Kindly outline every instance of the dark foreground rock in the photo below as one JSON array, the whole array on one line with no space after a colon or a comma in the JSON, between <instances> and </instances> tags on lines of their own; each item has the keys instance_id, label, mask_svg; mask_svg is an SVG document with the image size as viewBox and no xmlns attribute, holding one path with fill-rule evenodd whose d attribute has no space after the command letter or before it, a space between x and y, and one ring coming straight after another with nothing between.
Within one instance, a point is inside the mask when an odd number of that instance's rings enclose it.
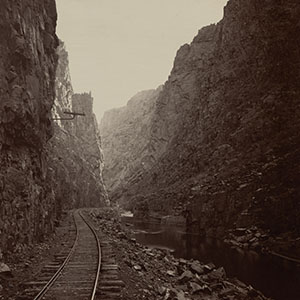
<instances>
[{"instance_id":1,"label":"dark foreground rock","mask_svg":"<svg viewBox=\"0 0 300 300\"><path fill-rule=\"evenodd\" d=\"M93 210L90 214L92 218L102 232L108 236L115 252L116 256L116 260L119 265L121 277L126 286L123 290L121 299L177 299L181 300L194 299L209 299L213 300L222 299L267 299L261 293L248 286L236 279L228 278L223 268L217 268L212 264L203 264L196 260L175 259L168 250L151 249L138 244L134 238L132 232L127 228L122 227L118 219L118 215L112 210L107 209L105 210Z\"/></svg>"},{"instance_id":2,"label":"dark foreground rock","mask_svg":"<svg viewBox=\"0 0 300 300\"><path fill-rule=\"evenodd\" d=\"M55 96L55 74L57 62L56 49L58 42L55 32L57 15L54 0L26 0L18 1L2 0L0 14L0 179L0 246L5 261L12 251L18 252L34 241L42 240L45 235L53 231L55 219L59 216L60 209L52 189L53 176L48 171L48 157L46 146L53 133L53 125L51 119L51 109Z\"/></svg>"}]
</instances>

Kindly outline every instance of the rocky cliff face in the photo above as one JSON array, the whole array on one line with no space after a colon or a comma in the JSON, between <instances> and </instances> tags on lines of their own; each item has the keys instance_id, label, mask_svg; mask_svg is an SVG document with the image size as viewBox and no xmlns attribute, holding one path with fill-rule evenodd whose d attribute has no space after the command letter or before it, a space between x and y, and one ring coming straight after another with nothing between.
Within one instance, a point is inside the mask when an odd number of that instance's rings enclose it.
<instances>
[{"instance_id":1,"label":"rocky cliff face","mask_svg":"<svg viewBox=\"0 0 300 300\"><path fill-rule=\"evenodd\" d=\"M1 97L0 106L0 243L0 251L22 250L23 245L40 238L53 229L53 224L57 214L57 207L51 185L51 175L47 171L47 155L45 147L53 132L51 117L51 108L55 97L54 86L57 57L55 51L57 44L57 38L55 33L57 14L54 0L47 0L43 1L31 0L14 1L2 0L0 14L0 93Z\"/></svg>"},{"instance_id":2,"label":"rocky cliff face","mask_svg":"<svg viewBox=\"0 0 300 300\"><path fill-rule=\"evenodd\" d=\"M54 119L58 119L68 117L64 113L64 111L72 111L72 97L74 93L72 85L70 72L69 67L69 62L68 53L65 46L64 42L60 40L56 51L58 56L58 63L56 71L55 88L56 95L53 107L52 108L52 115ZM55 120L58 125L63 128L67 129L73 127L74 122L63 122L60 120Z\"/></svg>"},{"instance_id":3,"label":"rocky cliff face","mask_svg":"<svg viewBox=\"0 0 300 300\"><path fill-rule=\"evenodd\" d=\"M297 162L300 158L299 147L300 142L299 101L300 92L299 83L300 74L299 69L300 55L299 38L300 26L298 18L300 8L296 0L283 1L230 0L224 10L224 18L216 25L211 25L200 30L191 44L182 46L176 56L173 69L158 99L151 125L150 141L148 146L155 161L150 171L145 173L142 179L125 190L124 197L135 201L143 209L168 214L173 207L173 213L185 213L189 225L212 235L222 235L227 227L246 226L254 223L277 232L288 231L299 231L299 180L300 170Z\"/></svg>"},{"instance_id":4,"label":"rocky cliff face","mask_svg":"<svg viewBox=\"0 0 300 300\"><path fill-rule=\"evenodd\" d=\"M152 165L148 144L150 137L150 125L151 119L155 110L157 97L162 89L162 86L154 90L149 90L140 92L130 99L126 106L108 111L104 115L100 124L100 131L102 135L102 139L105 161L104 178L111 195L116 199L118 192L122 192L126 185L138 181L144 171Z\"/></svg>"},{"instance_id":5,"label":"rocky cliff face","mask_svg":"<svg viewBox=\"0 0 300 300\"><path fill-rule=\"evenodd\" d=\"M94 207L99 207L100 205L109 204L109 200L103 180L102 173L104 165L103 162L103 155L101 145L101 140L96 117L93 111L93 99L90 93L85 93L81 94L74 94L72 98L73 111L85 112L85 117L75 119L74 133L77 138L76 143L80 150L79 153L84 162L81 167L80 171L81 177L78 181L78 186L81 190L81 193L86 196L82 206L87 206L89 204Z\"/></svg>"},{"instance_id":6,"label":"rocky cliff face","mask_svg":"<svg viewBox=\"0 0 300 300\"><path fill-rule=\"evenodd\" d=\"M77 207L97 207L108 203L109 201L102 177L103 162L103 158L97 122L93 110L93 99L90 94L74 94L71 82L69 69L68 54L63 43L64 42L60 42L57 52L59 58L56 76L56 97L52 112L54 118L71 118L63 112L67 111L82 112L86 116L79 116L72 120L56 120L55 133L50 142L51 150L51 156L50 164L56 179L54 186L55 195L65 209Z\"/></svg>"}]
</instances>

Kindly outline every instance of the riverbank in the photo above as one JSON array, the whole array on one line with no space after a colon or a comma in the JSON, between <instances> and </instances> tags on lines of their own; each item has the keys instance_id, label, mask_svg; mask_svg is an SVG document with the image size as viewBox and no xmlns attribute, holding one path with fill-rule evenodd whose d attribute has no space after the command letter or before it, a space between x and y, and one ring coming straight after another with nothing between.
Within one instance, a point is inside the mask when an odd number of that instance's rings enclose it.
<instances>
[{"instance_id":1,"label":"riverbank","mask_svg":"<svg viewBox=\"0 0 300 300\"><path fill-rule=\"evenodd\" d=\"M198 234L206 237L218 239L223 241L230 246L236 249L247 250L252 250L262 254L267 254L275 256L300 265L300 237L291 232L287 232L276 235L272 234L269 230L264 230L255 226L250 226L248 227L237 227L233 229L225 230L222 236L217 235L217 236L209 234L204 231L199 232L195 227L192 231L193 234ZM162 216L158 214L149 214L143 218L139 217L143 214L140 212L134 215L135 220L145 222L145 218L149 223L182 227L189 231L189 227L187 227L185 218L181 215L174 215Z\"/></svg>"},{"instance_id":2,"label":"riverbank","mask_svg":"<svg viewBox=\"0 0 300 300\"><path fill-rule=\"evenodd\" d=\"M257 226L252 226L248 228L237 228L229 231L224 241L228 244L234 247L242 249L248 249L257 251L261 253L268 253L296 263L300 264L300 237L296 236L291 232L288 232L277 235L278 236L271 235L269 231L265 231L256 227Z\"/></svg>"},{"instance_id":3,"label":"riverbank","mask_svg":"<svg viewBox=\"0 0 300 300\"><path fill-rule=\"evenodd\" d=\"M185 300L192 299L208 299L212 300L223 299L252 299L262 300L267 298L258 291L236 279L228 278L223 267L218 268L212 263L204 264L196 260L188 260L176 258L167 250L155 249L151 249L140 244L134 239L134 231L121 223L117 214L111 210L95 210L90 215L95 223L103 233L107 235L113 247L119 267L120 276L126 285L122 292L122 299L126 300L139 299L144 299L151 300L162 299L166 300L173 299Z\"/></svg>"},{"instance_id":4,"label":"riverbank","mask_svg":"<svg viewBox=\"0 0 300 300\"><path fill-rule=\"evenodd\" d=\"M228 242L218 238L204 236L201 234L190 233L186 231L186 227L153 223L139 219L122 217L122 222L127 225L130 225L134 232L134 236L138 242L149 247L155 247L172 249L175 257L189 259L197 259L205 263L213 262L218 267L223 267L229 277L235 277L261 291L267 296L279 300L291 300L300 299L300 266L296 260L288 259L284 256L266 251L255 250L246 244L248 239L252 239L256 234L255 240L261 239L268 242L262 231L257 230L254 226L249 233L248 229L240 228L232 233L240 239L236 242L234 237ZM246 233L245 244L240 243Z\"/></svg>"}]
</instances>

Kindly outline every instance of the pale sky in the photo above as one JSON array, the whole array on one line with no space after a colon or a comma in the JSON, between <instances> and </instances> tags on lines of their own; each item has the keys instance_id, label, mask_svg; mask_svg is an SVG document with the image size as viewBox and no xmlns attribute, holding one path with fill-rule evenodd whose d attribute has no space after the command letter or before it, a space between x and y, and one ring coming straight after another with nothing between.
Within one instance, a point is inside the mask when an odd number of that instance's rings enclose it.
<instances>
[{"instance_id":1,"label":"pale sky","mask_svg":"<svg viewBox=\"0 0 300 300\"><path fill-rule=\"evenodd\" d=\"M223 17L223 8L228 0L57 0L58 20L58 26L57 31L59 38L65 42L69 55L72 83L75 92L87 92L91 91L94 98L94 109L99 123L105 110L125 105L129 99L139 91L158 87L166 81L172 68L176 52L180 46L186 43L190 43L201 27L217 22Z\"/></svg>"}]
</instances>

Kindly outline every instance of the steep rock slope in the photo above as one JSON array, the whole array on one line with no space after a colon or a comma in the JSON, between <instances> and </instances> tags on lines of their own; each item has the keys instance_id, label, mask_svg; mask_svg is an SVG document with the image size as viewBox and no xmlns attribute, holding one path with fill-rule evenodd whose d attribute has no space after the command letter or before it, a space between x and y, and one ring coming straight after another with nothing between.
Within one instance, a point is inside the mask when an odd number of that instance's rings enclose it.
<instances>
[{"instance_id":1,"label":"steep rock slope","mask_svg":"<svg viewBox=\"0 0 300 300\"><path fill-rule=\"evenodd\" d=\"M63 113L66 111L72 111L86 114L83 116L79 116L72 120L56 120L55 133L50 142L51 150L51 169L53 170L56 180L54 188L55 194L61 203L63 208L86 207L96 207L107 204L109 201L102 177L103 162L103 158L98 127L96 118L93 112L93 99L90 94L74 94L71 82L69 67L68 55L63 42L60 42L57 52L59 58L55 83L56 93L55 105L53 107L53 115L55 119L70 118L70 116Z\"/></svg>"},{"instance_id":2,"label":"steep rock slope","mask_svg":"<svg viewBox=\"0 0 300 300\"><path fill-rule=\"evenodd\" d=\"M105 112L100 124L105 161L104 178L111 195L115 198L119 191L123 191L126 185L133 183L139 179L142 173L152 165L151 157L148 155L150 151L148 147L148 142L150 138L150 127L151 119L155 110L157 99L162 87L153 90L149 90L140 92L130 99L126 106Z\"/></svg>"},{"instance_id":3,"label":"steep rock slope","mask_svg":"<svg viewBox=\"0 0 300 300\"><path fill-rule=\"evenodd\" d=\"M51 108L55 97L54 86L57 59L55 51L57 44L57 38L55 33L57 14L54 0L47 0L43 1L31 0L13 1L1 0L0 21L0 161L0 253L2 248L3 252L22 249L23 245L40 238L45 234L53 229L55 219L57 215L57 206L51 186L51 175L47 171L47 154L44 147L53 133L51 118Z\"/></svg>"},{"instance_id":4,"label":"steep rock slope","mask_svg":"<svg viewBox=\"0 0 300 300\"><path fill-rule=\"evenodd\" d=\"M52 108L52 113L53 117L57 119L67 117L64 113L64 111L72 111L72 97L74 93L72 85L70 72L69 67L69 60L65 45L63 41L59 40L59 44L56 51L58 56L58 63L56 71L55 88L56 94L54 104ZM61 122L60 120L56 120L57 124L64 128L69 128L73 126L73 122Z\"/></svg>"},{"instance_id":5,"label":"steep rock slope","mask_svg":"<svg viewBox=\"0 0 300 300\"><path fill-rule=\"evenodd\" d=\"M131 185L123 196L131 202L133 198L140 209L160 212L164 214L170 213L170 208L185 213L189 225L212 235L222 235L225 228L236 226L247 226L254 223L277 232L288 231L299 231L299 180L300 172L299 168L300 122L299 98L300 94L299 81L300 46L298 36L300 32L299 14L300 7L296 0L280 1L230 0L224 10L224 18L220 23L201 29L191 44L182 46L176 56L173 69L157 101L156 109L151 126L151 136L148 148L153 150L151 155L157 161L136 185Z\"/></svg>"}]
</instances>

